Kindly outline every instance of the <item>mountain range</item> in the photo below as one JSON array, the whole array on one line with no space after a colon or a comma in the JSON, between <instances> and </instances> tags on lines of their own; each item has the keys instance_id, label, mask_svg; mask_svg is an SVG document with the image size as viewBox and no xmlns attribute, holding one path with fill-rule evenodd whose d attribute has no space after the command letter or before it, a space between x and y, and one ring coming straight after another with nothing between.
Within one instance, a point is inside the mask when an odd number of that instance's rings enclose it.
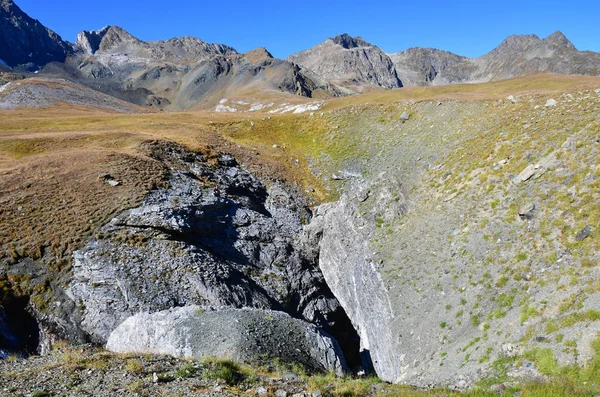
<instances>
[{"instance_id":1,"label":"mountain range","mask_svg":"<svg viewBox=\"0 0 600 397\"><path fill-rule=\"evenodd\" d=\"M291 55L285 60L275 58L263 47L241 54L228 45L207 43L197 38L186 37L150 42L140 40L118 26L108 26L100 30L80 32L75 43L70 43L26 14L11 0L0 0L0 65L21 72L36 72L45 76L62 78L132 103L168 109L215 108L223 98L259 96L269 92L294 94L309 97L322 97L346 95L373 89L392 89L401 87L485 82L544 72L557 74L600 75L600 53L579 50L559 31L543 39L533 35L510 36L490 52L478 58L469 58L434 48L412 48L396 53L388 53L360 38L344 34L328 39L312 48Z\"/></svg>"}]
</instances>

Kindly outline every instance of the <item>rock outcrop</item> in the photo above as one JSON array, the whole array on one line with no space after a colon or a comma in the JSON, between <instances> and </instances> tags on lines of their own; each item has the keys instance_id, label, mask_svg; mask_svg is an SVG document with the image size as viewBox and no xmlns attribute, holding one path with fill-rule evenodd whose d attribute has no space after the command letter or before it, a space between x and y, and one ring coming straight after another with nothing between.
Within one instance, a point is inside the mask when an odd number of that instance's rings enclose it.
<instances>
[{"instance_id":1,"label":"rock outcrop","mask_svg":"<svg viewBox=\"0 0 600 397\"><path fill-rule=\"evenodd\" d=\"M4 61L8 66L27 65L27 68L37 68L51 62L63 62L68 54L72 52L72 48L70 44L62 40L60 36L23 12L12 0L1 0L0 5L0 60Z\"/></svg>"},{"instance_id":2,"label":"rock outcrop","mask_svg":"<svg viewBox=\"0 0 600 397\"><path fill-rule=\"evenodd\" d=\"M311 252L300 245L301 218L310 219L310 214L300 198L277 184L267 188L258 180L239 166L232 157L223 155L219 159L219 167L210 167L203 158L176 146L149 145L150 155L172 166L169 187L152 192L140 207L126 211L113 219L102 231L105 238L96 240L74 253L73 280L67 292L83 311L81 327L95 343L105 343L111 332L125 319L138 312L165 310L174 307L197 304L221 307L272 309L285 312L318 325L335 336L341 336L340 343L350 351L358 349L358 341L347 328L351 327L341 307L327 286Z\"/></svg>"},{"instance_id":3,"label":"rock outcrop","mask_svg":"<svg viewBox=\"0 0 600 397\"><path fill-rule=\"evenodd\" d=\"M366 86L378 86L386 88L395 88L402 87L402 83L398 76L391 60L382 50L359 37L351 37L347 33L330 39L310 49L289 56L287 60L298 64L314 72L319 76L350 89L360 90Z\"/></svg>"},{"instance_id":4,"label":"rock outcrop","mask_svg":"<svg viewBox=\"0 0 600 397\"><path fill-rule=\"evenodd\" d=\"M213 357L230 358L240 362L259 364L269 363L275 360L302 365L311 371L331 371L340 376L348 369L340 349L336 341L313 325L291 317L285 313L267 310L245 309L229 309L215 310L198 306L188 306L150 314L140 313L128 318L111 333L106 346L108 350L119 353L142 353L168 355L180 358L192 358Z\"/></svg>"}]
</instances>

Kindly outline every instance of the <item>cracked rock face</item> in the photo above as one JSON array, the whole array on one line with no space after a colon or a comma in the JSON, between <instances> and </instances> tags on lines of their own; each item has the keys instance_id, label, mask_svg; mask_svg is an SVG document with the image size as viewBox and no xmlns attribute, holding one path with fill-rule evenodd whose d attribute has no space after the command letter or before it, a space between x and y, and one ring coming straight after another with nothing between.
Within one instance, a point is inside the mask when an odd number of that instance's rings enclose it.
<instances>
[{"instance_id":1,"label":"cracked rock face","mask_svg":"<svg viewBox=\"0 0 600 397\"><path fill-rule=\"evenodd\" d=\"M112 331L129 316L142 311L154 312L180 306L195 304L223 307L248 307L280 310L327 328L335 325L335 319L343 310L330 291L316 265L314 254L300 246L301 216L310 217L301 200L280 186L274 185L268 189L248 172L238 167L232 158L221 157L219 167L210 166L200 157L172 147L167 149L153 148L153 155L171 166L172 170L168 188L156 190L148 196L141 206L118 215L102 230L106 238L90 242L86 247L74 253L73 280L67 291L83 312L81 326L94 342L104 343Z\"/></svg>"},{"instance_id":2,"label":"cracked rock face","mask_svg":"<svg viewBox=\"0 0 600 397\"><path fill-rule=\"evenodd\" d=\"M369 245L375 232L375 225L366 221L359 215L360 211L359 205L370 192L362 191L355 195L345 194L338 202L320 206L306 232L321 239L318 244L319 254L319 265L329 286L342 305L359 335L361 344L361 358L371 365L381 379L390 382L398 382L402 377L404 357L398 349L392 326L392 322L394 317L387 291L379 271L379 267L373 252ZM396 204L387 202L388 190L377 192L376 202L383 204L380 209L384 217L392 218L405 211L404 203Z\"/></svg>"},{"instance_id":3,"label":"cracked rock face","mask_svg":"<svg viewBox=\"0 0 600 397\"><path fill-rule=\"evenodd\" d=\"M188 306L155 313L139 313L127 319L113 331L108 339L107 350L120 353L138 353L165 354L180 358L224 357L247 363L263 363L278 359L287 362L302 364L310 370L325 371L332 371L339 375L343 374L347 367L339 346L335 340L315 326L301 320L295 319L284 313L270 310L232 309L213 310L196 306Z\"/></svg>"}]
</instances>

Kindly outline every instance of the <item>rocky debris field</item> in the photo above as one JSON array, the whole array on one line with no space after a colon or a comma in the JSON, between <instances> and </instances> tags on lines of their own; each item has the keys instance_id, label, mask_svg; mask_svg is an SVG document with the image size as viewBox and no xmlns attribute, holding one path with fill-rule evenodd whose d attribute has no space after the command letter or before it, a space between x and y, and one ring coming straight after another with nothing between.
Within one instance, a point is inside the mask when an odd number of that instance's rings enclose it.
<instances>
[{"instance_id":1,"label":"rocky debris field","mask_svg":"<svg viewBox=\"0 0 600 397\"><path fill-rule=\"evenodd\" d=\"M310 368L331 370L340 374L347 368L345 355L352 366L360 365L358 338L343 310L325 283L316 263L315 254L301 236L302 226L311 216L301 197L280 183L273 183L268 187L237 163L233 156L225 154L204 155L173 143L152 141L142 143L138 148L152 163L166 168L166 181L154 187L137 206L119 213L87 239L87 243L65 260L62 268L54 270L46 255L35 257L25 252L6 259L2 265L10 273L3 285L0 330L4 338L12 343L2 343L3 355L49 351L55 340L62 339L74 343L90 341L104 345L113 331L132 315L197 304L218 307L266 309L282 311L313 324L281 317L282 313L253 314L252 310L239 312L239 319L229 327L240 331L218 348L219 333L213 328L217 340L203 349L200 345L190 348L194 356L212 355L226 350L241 360L276 358L303 363ZM122 173L99 173L93 184L113 192L131 183ZM155 351L166 341L157 339L144 347L143 352ZM247 351L242 357L243 341L256 348L256 356ZM209 312L200 316L208 320L222 312ZM242 328L257 329L250 339ZM279 350L270 346L273 337L282 346ZM233 322L238 312L230 312L226 317ZM31 323L25 330L20 326L25 320ZM141 351L131 339L132 351ZM185 310L193 314L200 309L192 307ZM46 279L38 291L38 279ZM121 343L118 351L130 351ZM186 349L180 356L189 356Z\"/></svg>"},{"instance_id":2,"label":"rocky debris field","mask_svg":"<svg viewBox=\"0 0 600 397\"><path fill-rule=\"evenodd\" d=\"M137 396L142 397L165 396L173 397L188 396L205 396L334 397L351 396L454 397L541 396L594 396L588 389L577 386L566 380L562 383L547 383L547 379L536 374L533 363L525 360L521 366L508 371L509 376L501 382L494 378L482 388L466 391L443 389L420 390L404 386L387 384L374 377L337 377L331 374L307 373L301 368L275 361L261 366L250 367L230 360L213 358L196 359L179 359L171 356L109 353L88 345L71 347L59 342L49 354L26 359L15 357L0 361L0 395L10 397L54 396L79 397Z\"/></svg>"},{"instance_id":3,"label":"rocky debris field","mask_svg":"<svg viewBox=\"0 0 600 397\"><path fill-rule=\"evenodd\" d=\"M226 360L208 359L201 361L183 360L165 356L133 355L119 355L101 352L84 346L76 349L64 348L58 349L49 355L25 360L21 359L3 360L0 364L0 394L4 396L24 397L29 396L71 396L75 397L90 396L98 397L109 396L234 396L238 395L257 396L295 396L316 397L322 395L321 391L314 390L297 374L284 372L280 374L270 373L267 367L259 374L245 367Z\"/></svg>"},{"instance_id":4,"label":"rocky debris field","mask_svg":"<svg viewBox=\"0 0 600 397\"><path fill-rule=\"evenodd\" d=\"M347 317L325 283L316 264L313 253L301 238L302 219L310 219L310 214L300 197L278 185L267 186L241 167L231 155L220 155L212 166L202 157L176 145L148 144L147 149L153 157L172 167L168 188L156 190L149 194L140 207L128 210L114 217L91 242L73 254L73 279L66 292L82 311L81 327L94 342L103 343L120 322L137 312L165 310L174 307L196 304L220 307L249 307L284 311L318 325L338 337L346 335L340 343L359 349L357 341L352 338Z\"/></svg>"},{"instance_id":5,"label":"rocky debris field","mask_svg":"<svg viewBox=\"0 0 600 397\"><path fill-rule=\"evenodd\" d=\"M318 208L305 232L317 236L319 265L326 280L360 334L363 351L368 351L378 375L385 380L424 386L473 387L484 378L495 378L496 364L533 378L557 376L578 366L583 370L579 384L588 384L592 393L596 386L588 381L597 356L598 318L598 237L594 234L598 223L598 147L600 90L588 87L553 93L508 94L503 98L481 100L465 96L454 100L412 101L358 104L306 117L321 129L265 138L265 143L289 148L300 144L311 158L307 161L328 188L342 197ZM259 120L249 133L262 137L262 125ZM526 361L531 371L516 370Z\"/></svg>"},{"instance_id":6,"label":"rocky debris field","mask_svg":"<svg viewBox=\"0 0 600 397\"><path fill-rule=\"evenodd\" d=\"M183 359L160 355L117 354L100 351L93 347L84 345L75 348L58 344L50 354L27 359L15 358L0 361L0 395L14 397L49 396L81 397L136 396L142 397L165 396L252 396L285 397L364 396L381 395L415 397L452 396L457 394L449 390L431 392L419 391L406 387L386 384L373 377L341 378L331 374L306 373L301 367L274 361L259 367L242 365L230 360L207 357L199 360Z\"/></svg>"}]
</instances>

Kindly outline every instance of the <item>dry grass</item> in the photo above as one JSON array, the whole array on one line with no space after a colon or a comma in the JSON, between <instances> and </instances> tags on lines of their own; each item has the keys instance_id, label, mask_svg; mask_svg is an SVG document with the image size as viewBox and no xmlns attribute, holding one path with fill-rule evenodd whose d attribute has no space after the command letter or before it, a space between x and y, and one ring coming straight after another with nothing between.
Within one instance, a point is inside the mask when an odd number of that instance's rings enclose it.
<instances>
[{"instance_id":1,"label":"dry grass","mask_svg":"<svg viewBox=\"0 0 600 397\"><path fill-rule=\"evenodd\" d=\"M503 98L509 95L519 95L542 94L582 88L600 87L600 77L555 75L549 74L538 74L534 75L480 84L461 84L427 87L407 87L391 90L379 90L355 96L338 98L328 101L324 109L331 109L368 103L375 104L406 100L434 100L438 99L471 101L476 100L490 100Z\"/></svg>"},{"instance_id":2,"label":"dry grass","mask_svg":"<svg viewBox=\"0 0 600 397\"><path fill-rule=\"evenodd\" d=\"M281 142L275 138L294 129L295 133L308 129L300 125L307 116L273 116L271 120L264 116L241 114L228 114L200 112L141 114L108 114L96 111L87 114L80 109L58 111L54 107L49 109L0 111L2 122L0 129L0 169L4 160L11 160L68 147L77 148L90 147L133 148L135 144L148 139L166 139L180 143L195 150L212 149L231 153L252 172L267 180L285 180L296 186L314 186L319 192L316 197L323 198L324 194L318 189L319 183L307 166L297 167L294 161L303 154L295 152L284 155L285 151L273 149L271 142Z\"/></svg>"},{"instance_id":3,"label":"dry grass","mask_svg":"<svg viewBox=\"0 0 600 397\"><path fill-rule=\"evenodd\" d=\"M117 212L136 205L150 189L162 182L165 170L162 164L144 156L97 149L87 149L47 153L22 159L10 167L4 166L0 173L0 238L1 254L9 264L25 257L35 259L45 257L51 266L59 270L67 264L69 255L85 239ZM98 180L97 175L106 171L122 182L122 186L112 187Z\"/></svg>"}]
</instances>

